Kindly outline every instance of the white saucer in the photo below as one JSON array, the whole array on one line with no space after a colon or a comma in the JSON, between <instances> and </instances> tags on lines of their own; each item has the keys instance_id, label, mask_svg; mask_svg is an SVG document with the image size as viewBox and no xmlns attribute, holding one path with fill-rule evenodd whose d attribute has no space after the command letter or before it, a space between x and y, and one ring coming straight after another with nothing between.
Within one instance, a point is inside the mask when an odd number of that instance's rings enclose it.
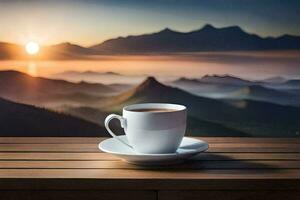
<instances>
[{"instance_id":1,"label":"white saucer","mask_svg":"<svg viewBox=\"0 0 300 200\"><path fill-rule=\"evenodd\" d=\"M98 146L101 151L115 155L119 157L125 161L133 164L142 165L157 165L170 164L179 163L199 153L207 150L209 146L207 142L200 140L188 137L184 137L180 146L175 153L165 154L145 154L137 153L132 149L118 140L114 138L110 138L103 141ZM118 136L119 138L127 143L128 142L126 136Z\"/></svg>"}]
</instances>

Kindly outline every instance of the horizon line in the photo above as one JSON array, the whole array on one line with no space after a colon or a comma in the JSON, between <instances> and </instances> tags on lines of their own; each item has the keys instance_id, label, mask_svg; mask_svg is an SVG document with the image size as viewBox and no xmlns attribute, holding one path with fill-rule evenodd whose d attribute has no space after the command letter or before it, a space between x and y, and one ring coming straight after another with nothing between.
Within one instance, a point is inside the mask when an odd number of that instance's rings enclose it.
<instances>
[{"instance_id":1,"label":"horizon line","mask_svg":"<svg viewBox=\"0 0 300 200\"><path fill-rule=\"evenodd\" d=\"M261 36L260 34L252 32L248 32L242 27L238 25L233 25L227 26L217 27L212 24L208 23L205 23L202 27L190 30L191 31L179 31L175 29L167 27L159 29L159 30L146 33L136 34L133 35L119 36L106 39L101 42L97 42L91 45L83 45L79 43L75 42L67 41L63 41L58 43L46 44L38 43L43 47L47 47L64 44L68 44L75 45L85 48L90 48L94 46L99 45L105 42L106 41L121 38L126 38L132 36L139 36L153 34L161 32L165 30L167 30L178 33L185 34L197 31L199 31L208 26L209 26L218 30L219 29L229 28L236 27L240 28L242 31L248 34L253 34L258 36L264 39L269 38L278 38L286 36L293 36L300 37L300 35L295 35L287 33L282 34L277 36ZM23 46L24 44L16 42L4 41L0 40L0 43L5 43L10 44Z\"/></svg>"}]
</instances>

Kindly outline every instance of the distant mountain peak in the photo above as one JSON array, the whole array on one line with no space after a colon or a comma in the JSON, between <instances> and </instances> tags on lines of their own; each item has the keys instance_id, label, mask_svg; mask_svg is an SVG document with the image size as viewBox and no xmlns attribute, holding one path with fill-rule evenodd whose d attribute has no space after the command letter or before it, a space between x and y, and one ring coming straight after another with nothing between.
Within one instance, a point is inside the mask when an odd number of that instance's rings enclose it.
<instances>
[{"instance_id":1,"label":"distant mountain peak","mask_svg":"<svg viewBox=\"0 0 300 200\"><path fill-rule=\"evenodd\" d=\"M150 76L151 77L146 78L146 80L144 80L141 84L136 87L136 91L148 91L160 89L165 87L165 85L164 85L158 81L154 77Z\"/></svg>"},{"instance_id":2,"label":"distant mountain peak","mask_svg":"<svg viewBox=\"0 0 300 200\"><path fill-rule=\"evenodd\" d=\"M17 76L31 76L27 74L16 70L0 70L0 76L8 77Z\"/></svg>"},{"instance_id":3,"label":"distant mountain peak","mask_svg":"<svg viewBox=\"0 0 300 200\"><path fill-rule=\"evenodd\" d=\"M286 78L285 78L281 76L273 76L275 77L270 77L263 80L262 79L263 82L272 83L282 83L286 81Z\"/></svg>"},{"instance_id":4,"label":"distant mountain peak","mask_svg":"<svg viewBox=\"0 0 300 200\"><path fill-rule=\"evenodd\" d=\"M229 30L236 31L240 31L244 32L242 28L238 26L231 26L222 28L224 30Z\"/></svg>"},{"instance_id":5,"label":"distant mountain peak","mask_svg":"<svg viewBox=\"0 0 300 200\"><path fill-rule=\"evenodd\" d=\"M202 30L215 30L216 29L213 25L209 24L205 24L201 29Z\"/></svg>"},{"instance_id":6,"label":"distant mountain peak","mask_svg":"<svg viewBox=\"0 0 300 200\"><path fill-rule=\"evenodd\" d=\"M163 31L168 32L169 31L173 31L169 28L167 27L162 30Z\"/></svg>"},{"instance_id":7,"label":"distant mountain peak","mask_svg":"<svg viewBox=\"0 0 300 200\"><path fill-rule=\"evenodd\" d=\"M156 79L156 78L152 76L148 76L150 77L147 77L145 81L140 84L142 85L155 85L160 84Z\"/></svg>"},{"instance_id":8,"label":"distant mountain peak","mask_svg":"<svg viewBox=\"0 0 300 200\"><path fill-rule=\"evenodd\" d=\"M67 45L65 46L70 45L74 45L70 42L64 42L60 44L63 45Z\"/></svg>"},{"instance_id":9,"label":"distant mountain peak","mask_svg":"<svg viewBox=\"0 0 300 200\"><path fill-rule=\"evenodd\" d=\"M178 79L173 82L197 82L198 84L199 80L194 78L192 78L182 77Z\"/></svg>"},{"instance_id":10,"label":"distant mountain peak","mask_svg":"<svg viewBox=\"0 0 300 200\"><path fill-rule=\"evenodd\" d=\"M2 74L6 73L4 74L24 74L22 72L14 70L0 70L0 73Z\"/></svg>"},{"instance_id":11,"label":"distant mountain peak","mask_svg":"<svg viewBox=\"0 0 300 200\"><path fill-rule=\"evenodd\" d=\"M102 74L111 75L116 75L120 76L121 74L116 72L110 71L108 71Z\"/></svg>"},{"instance_id":12,"label":"distant mountain peak","mask_svg":"<svg viewBox=\"0 0 300 200\"><path fill-rule=\"evenodd\" d=\"M191 80L185 77L182 77L176 80L181 81L186 81Z\"/></svg>"},{"instance_id":13,"label":"distant mountain peak","mask_svg":"<svg viewBox=\"0 0 300 200\"><path fill-rule=\"evenodd\" d=\"M157 97L159 98L169 92L171 87L164 85L156 80L154 77L148 77L141 83L135 87L121 94L114 99L119 102L122 101L126 101L130 99L133 99L131 100L142 98L146 100L147 101L152 99L156 99L153 101L157 101Z\"/></svg>"},{"instance_id":14,"label":"distant mountain peak","mask_svg":"<svg viewBox=\"0 0 300 200\"><path fill-rule=\"evenodd\" d=\"M58 43L58 44L52 46L57 46L72 47L77 47L86 48L78 44L72 43L67 41L67 42Z\"/></svg>"},{"instance_id":15,"label":"distant mountain peak","mask_svg":"<svg viewBox=\"0 0 300 200\"><path fill-rule=\"evenodd\" d=\"M162 30L157 33L173 33L177 32L167 27Z\"/></svg>"},{"instance_id":16,"label":"distant mountain peak","mask_svg":"<svg viewBox=\"0 0 300 200\"><path fill-rule=\"evenodd\" d=\"M207 74L202 77L203 79L208 78L219 78L224 79L228 78L241 79L239 78L229 74L224 74L220 75L216 74L212 74L212 75Z\"/></svg>"},{"instance_id":17,"label":"distant mountain peak","mask_svg":"<svg viewBox=\"0 0 300 200\"><path fill-rule=\"evenodd\" d=\"M212 74L214 75L207 75L203 76L200 80L204 82L212 83L227 84L250 85L254 84L251 81L245 80L241 78L228 74L220 75Z\"/></svg>"},{"instance_id":18,"label":"distant mountain peak","mask_svg":"<svg viewBox=\"0 0 300 200\"><path fill-rule=\"evenodd\" d=\"M94 51L88 48L86 48L77 44L72 43L68 42L65 42L54 45L48 47L50 47L50 51L59 52L59 53L57 54L62 53L70 55L73 54L74 57L75 53L77 55L84 55L93 54L94 52Z\"/></svg>"},{"instance_id":19,"label":"distant mountain peak","mask_svg":"<svg viewBox=\"0 0 300 200\"><path fill-rule=\"evenodd\" d=\"M57 47L65 47L74 46L78 46L69 42L61 42L63 43L59 43L52 46Z\"/></svg>"},{"instance_id":20,"label":"distant mountain peak","mask_svg":"<svg viewBox=\"0 0 300 200\"><path fill-rule=\"evenodd\" d=\"M79 74L86 75L97 75L95 76L101 75L99 76L104 75L108 75L121 76L121 74L116 72L110 71L105 72L101 72L89 70L81 72L79 72L75 71L74 74L76 74L81 75Z\"/></svg>"},{"instance_id":21,"label":"distant mountain peak","mask_svg":"<svg viewBox=\"0 0 300 200\"><path fill-rule=\"evenodd\" d=\"M237 26L231 26L219 28L217 28L210 24L207 24L205 25L200 29L197 31L214 31L212 32L217 31L225 31L233 33L239 33L243 32L244 34L244 30L241 27Z\"/></svg>"}]
</instances>

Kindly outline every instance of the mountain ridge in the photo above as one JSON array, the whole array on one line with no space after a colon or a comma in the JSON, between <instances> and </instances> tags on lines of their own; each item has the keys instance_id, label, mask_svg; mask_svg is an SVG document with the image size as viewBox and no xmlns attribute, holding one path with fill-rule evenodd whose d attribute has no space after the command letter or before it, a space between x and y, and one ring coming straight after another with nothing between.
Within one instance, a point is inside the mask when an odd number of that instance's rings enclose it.
<instances>
[{"instance_id":1,"label":"mountain ridge","mask_svg":"<svg viewBox=\"0 0 300 200\"><path fill-rule=\"evenodd\" d=\"M294 41L300 41L300 36L283 35L278 37L266 37L264 38L258 35L246 32L238 26L233 26L218 28L206 23L202 28L188 32L182 32L174 31L168 28L152 33L132 36L122 37L107 40L97 45L89 47L103 52L114 52L121 53L127 51L127 53L142 52L184 52L207 51L211 51L258 50L281 49L300 49L300 44Z\"/></svg>"},{"instance_id":2,"label":"mountain ridge","mask_svg":"<svg viewBox=\"0 0 300 200\"><path fill-rule=\"evenodd\" d=\"M89 96L94 99L101 94L102 95L113 93L115 92L115 89L109 86L103 84L97 83L89 83L81 81L82 82L75 83L63 80L45 78L41 77L34 77L22 72L11 70L0 71L0 96L11 100L29 104L36 104L41 106L45 103L54 98L61 98L74 96L78 96L79 93L85 93L86 97ZM67 99L73 99L72 97Z\"/></svg>"},{"instance_id":3,"label":"mountain ridge","mask_svg":"<svg viewBox=\"0 0 300 200\"><path fill-rule=\"evenodd\" d=\"M213 74L215 75L206 75L200 78L199 81L205 82L207 83L211 83L228 84L246 85L252 85L257 83L231 75L227 74L221 75L217 75Z\"/></svg>"},{"instance_id":4,"label":"mountain ridge","mask_svg":"<svg viewBox=\"0 0 300 200\"><path fill-rule=\"evenodd\" d=\"M130 35L123 37L112 38L91 46L85 47L68 42L47 46L42 46L40 54L35 56L36 59L72 59L76 58L81 59L94 59L94 56L99 55L132 54L174 53L181 52L198 52L209 51L213 52L222 51L251 51L255 50L259 51L268 50L300 50L300 36L286 34L276 37L262 37L256 34L247 32L238 26L232 26L217 28L210 24L206 24L202 28L186 32L175 31L169 28L166 28L156 32L137 35ZM0 59L30 59L32 56L27 55L21 45L13 44L4 42L0 42Z\"/></svg>"}]
</instances>

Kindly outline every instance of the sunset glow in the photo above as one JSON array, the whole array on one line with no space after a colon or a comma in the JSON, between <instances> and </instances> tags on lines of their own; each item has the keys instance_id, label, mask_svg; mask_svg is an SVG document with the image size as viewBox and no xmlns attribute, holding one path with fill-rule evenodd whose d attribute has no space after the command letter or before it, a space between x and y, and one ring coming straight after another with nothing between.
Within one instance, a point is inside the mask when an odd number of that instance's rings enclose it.
<instances>
[{"instance_id":1,"label":"sunset glow","mask_svg":"<svg viewBox=\"0 0 300 200\"><path fill-rule=\"evenodd\" d=\"M40 47L38 43L36 42L31 41L29 42L25 45L26 52L31 55L34 55L38 53L40 49Z\"/></svg>"}]
</instances>

